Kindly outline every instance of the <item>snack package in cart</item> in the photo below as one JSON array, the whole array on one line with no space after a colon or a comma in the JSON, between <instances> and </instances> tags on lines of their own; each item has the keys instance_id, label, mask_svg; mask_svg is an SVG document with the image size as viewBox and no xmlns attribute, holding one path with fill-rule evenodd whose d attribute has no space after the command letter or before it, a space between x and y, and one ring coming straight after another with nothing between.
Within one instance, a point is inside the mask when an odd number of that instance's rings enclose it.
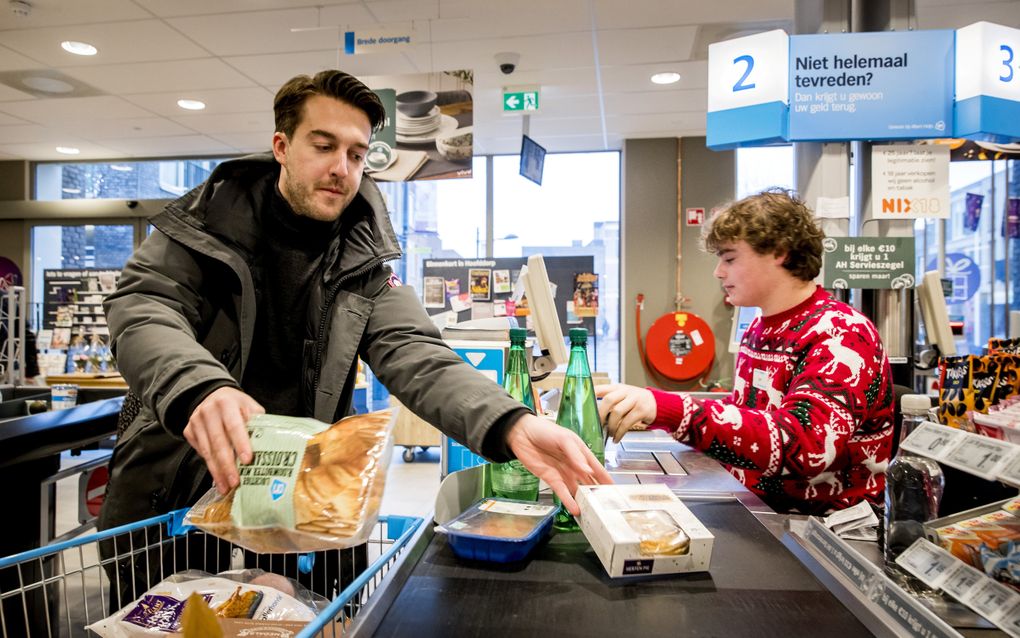
<instances>
[{"instance_id":1,"label":"snack package in cart","mask_svg":"<svg viewBox=\"0 0 1020 638\"><path fill-rule=\"evenodd\" d=\"M240 485L225 496L211 488L186 515L185 523L240 546L259 553L307 552L351 547L365 542L375 526L392 449L393 410L346 417L331 426L312 419L259 414L249 421L248 428L254 454L252 464L239 465Z\"/></svg>"},{"instance_id":2,"label":"snack package in cart","mask_svg":"<svg viewBox=\"0 0 1020 638\"><path fill-rule=\"evenodd\" d=\"M188 597L194 593L199 595L209 606L218 618L249 619L258 622L289 621L307 624L329 605L329 600L308 590L292 579L255 569L220 573L217 577L202 571L191 570L175 574L156 585L113 615L86 627L102 638L131 638L165 636L181 630L181 617Z\"/></svg>"}]
</instances>

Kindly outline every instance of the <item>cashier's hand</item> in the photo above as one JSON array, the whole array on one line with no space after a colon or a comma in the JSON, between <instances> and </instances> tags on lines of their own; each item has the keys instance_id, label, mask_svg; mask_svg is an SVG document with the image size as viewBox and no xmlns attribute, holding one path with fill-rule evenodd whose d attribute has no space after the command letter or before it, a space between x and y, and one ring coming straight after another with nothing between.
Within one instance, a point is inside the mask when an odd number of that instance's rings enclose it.
<instances>
[{"instance_id":1,"label":"cashier's hand","mask_svg":"<svg viewBox=\"0 0 1020 638\"><path fill-rule=\"evenodd\" d=\"M599 403L599 414L609 436L613 438L614 442L618 443L629 430L643 430L655 420L657 413L657 407L654 396L651 391L645 388L621 384L597 385L595 391L596 396L602 399Z\"/></svg>"},{"instance_id":2,"label":"cashier's hand","mask_svg":"<svg viewBox=\"0 0 1020 638\"><path fill-rule=\"evenodd\" d=\"M607 471L576 434L547 420L528 413L516 421L510 428L506 437L506 443L520 462L551 488L571 514L578 515L580 510L573 496L579 485L608 484L613 482Z\"/></svg>"},{"instance_id":3,"label":"cashier's hand","mask_svg":"<svg viewBox=\"0 0 1020 638\"><path fill-rule=\"evenodd\" d=\"M250 417L265 413L264 408L250 396L233 387L221 387L209 394L194 410L184 430L185 438L204 460L221 495L240 484L236 465L237 458L244 464L250 463L253 456L246 425Z\"/></svg>"}]
</instances>

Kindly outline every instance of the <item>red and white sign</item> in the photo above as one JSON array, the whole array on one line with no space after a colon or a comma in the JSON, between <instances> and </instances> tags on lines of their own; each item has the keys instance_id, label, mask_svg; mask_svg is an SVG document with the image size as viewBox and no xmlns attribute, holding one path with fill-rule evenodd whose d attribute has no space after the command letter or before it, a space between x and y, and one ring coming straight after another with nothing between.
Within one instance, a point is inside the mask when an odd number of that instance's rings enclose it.
<instances>
[{"instance_id":1,"label":"red and white sign","mask_svg":"<svg viewBox=\"0 0 1020 638\"><path fill-rule=\"evenodd\" d=\"M686 208L686 224L690 226L698 226L703 225L705 218L705 208Z\"/></svg>"},{"instance_id":2,"label":"red and white sign","mask_svg":"<svg viewBox=\"0 0 1020 638\"><path fill-rule=\"evenodd\" d=\"M106 488L109 478L109 470L107 465L101 465L81 474L79 481L79 518L83 518L86 514L91 517L97 517L104 501ZM86 522L86 518L80 522Z\"/></svg>"}]
</instances>

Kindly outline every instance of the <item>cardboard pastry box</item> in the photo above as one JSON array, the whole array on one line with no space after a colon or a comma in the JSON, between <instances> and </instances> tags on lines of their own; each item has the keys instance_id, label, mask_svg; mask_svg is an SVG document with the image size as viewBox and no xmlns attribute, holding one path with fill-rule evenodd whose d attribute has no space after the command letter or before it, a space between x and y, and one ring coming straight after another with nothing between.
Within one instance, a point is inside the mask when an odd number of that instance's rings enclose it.
<instances>
[{"instance_id":1,"label":"cardboard pastry box","mask_svg":"<svg viewBox=\"0 0 1020 638\"><path fill-rule=\"evenodd\" d=\"M575 496L582 512L577 522L611 578L705 571L709 568L714 537L667 486L659 484L580 486Z\"/></svg>"}]
</instances>

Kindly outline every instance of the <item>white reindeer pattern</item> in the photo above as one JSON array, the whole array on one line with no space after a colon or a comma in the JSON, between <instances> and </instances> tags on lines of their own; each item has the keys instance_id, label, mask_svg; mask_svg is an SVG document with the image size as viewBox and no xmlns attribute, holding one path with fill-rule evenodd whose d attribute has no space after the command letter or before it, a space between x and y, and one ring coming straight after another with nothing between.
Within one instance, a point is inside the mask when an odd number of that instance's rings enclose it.
<instances>
[{"instance_id":1,"label":"white reindeer pattern","mask_svg":"<svg viewBox=\"0 0 1020 638\"><path fill-rule=\"evenodd\" d=\"M820 369L820 373L827 375L835 375L840 364L844 365L851 372L848 381L849 385L856 387L860 380L860 373L865 364L864 360L856 351L843 345L843 335L830 332L830 338L823 341L823 345L828 349L832 357L830 361Z\"/></svg>"},{"instance_id":2,"label":"white reindeer pattern","mask_svg":"<svg viewBox=\"0 0 1020 638\"><path fill-rule=\"evenodd\" d=\"M881 446L877 445L873 447L869 446L864 446L860 449L866 454L865 458L862 462L862 465L869 470L870 474L866 483L866 489L872 489L877 487L877 482L876 475L884 474L888 467L889 461L887 460L880 462L877 461L877 455Z\"/></svg>"},{"instance_id":3,"label":"white reindeer pattern","mask_svg":"<svg viewBox=\"0 0 1020 638\"><path fill-rule=\"evenodd\" d=\"M819 319L805 334L805 337L815 334L821 334L825 333L831 335L835 334L839 327L834 324L833 319L838 317L848 330L854 326L869 326L869 320L864 317L847 313L829 312L825 312Z\"/></svg>"}]
</instances>

